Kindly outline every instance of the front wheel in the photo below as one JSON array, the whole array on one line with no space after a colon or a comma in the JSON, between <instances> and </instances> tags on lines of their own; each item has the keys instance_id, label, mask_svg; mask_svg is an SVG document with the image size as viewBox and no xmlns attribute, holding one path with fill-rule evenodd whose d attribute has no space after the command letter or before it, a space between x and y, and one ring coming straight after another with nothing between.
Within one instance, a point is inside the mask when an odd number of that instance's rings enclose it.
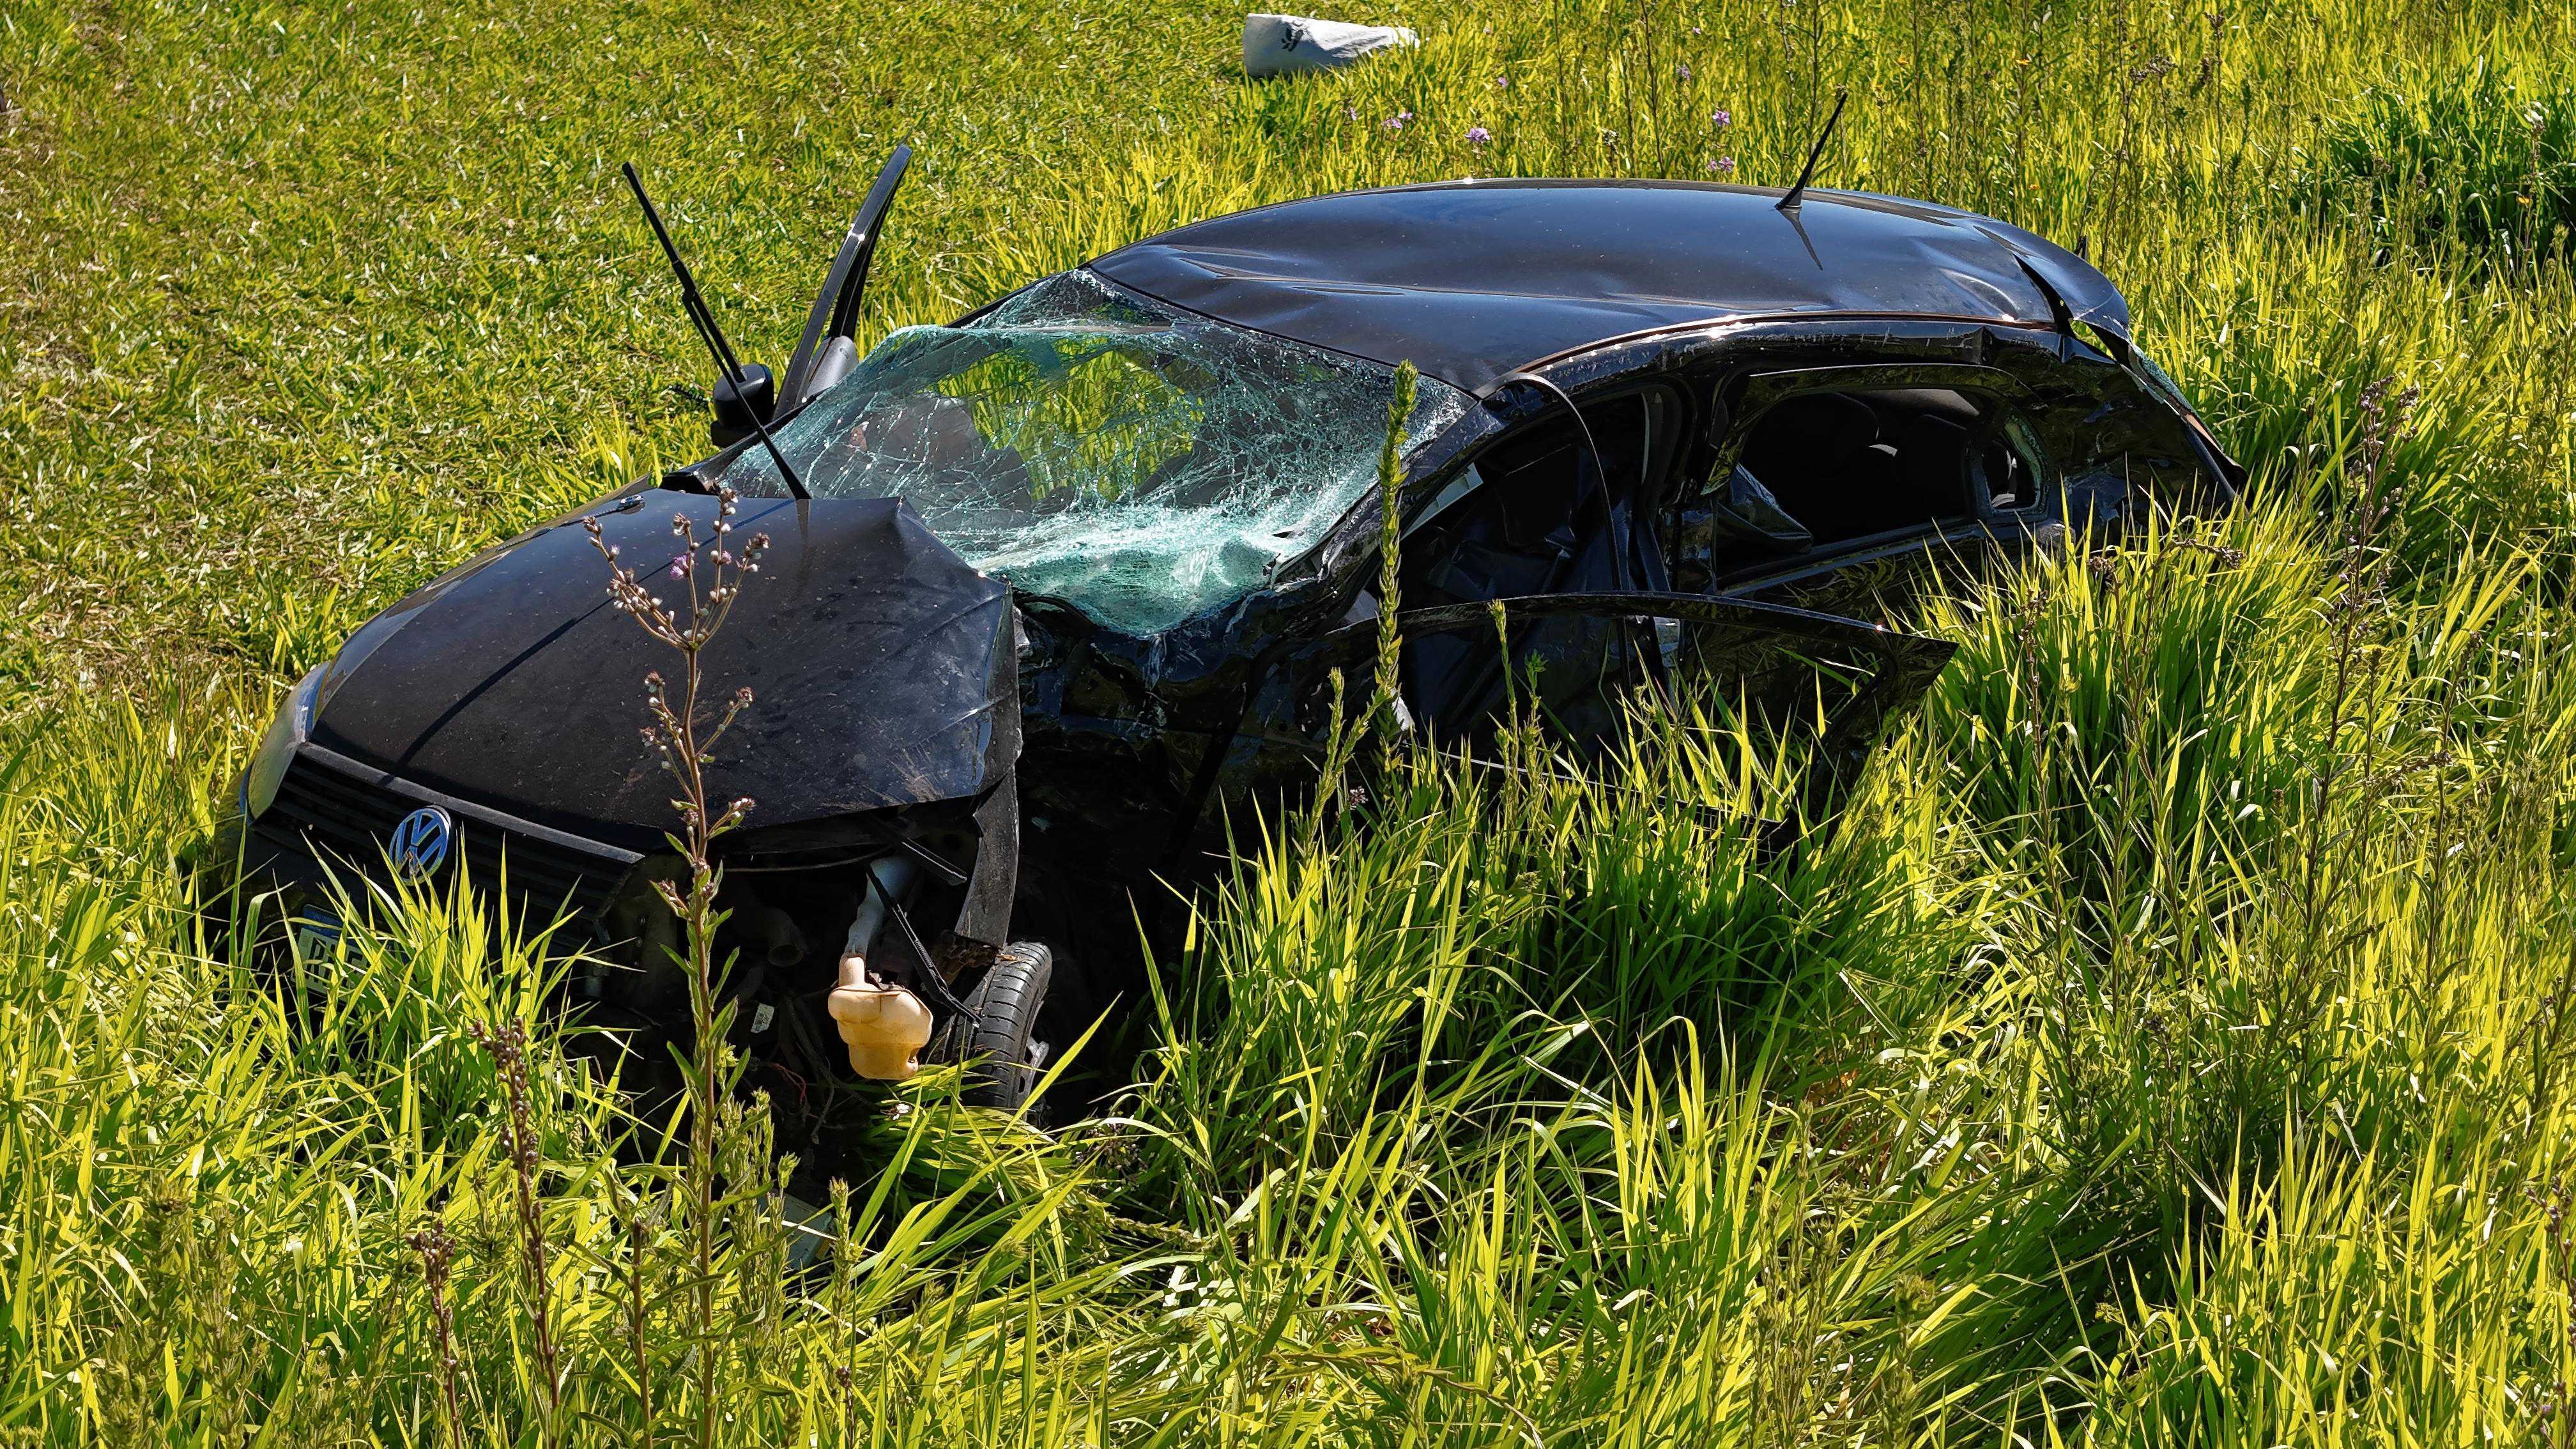
<instances>
[{"instance_id":1,"label":"front wheel","mask_svg":"<svg viewBox=\"0 0 2576 1449\"><path fill-rule=\"evenodd\" d=\"M974 1019L964 1048L969 1063L963 1100L970 1105L1017 1110L1026 1104L1046 1059L1050 1045L1036 1036L1040 1011L1052 977L1053 956L1044 944L1022 941L1004 947L965 1002Z\"/></svg>"}]
</instances>

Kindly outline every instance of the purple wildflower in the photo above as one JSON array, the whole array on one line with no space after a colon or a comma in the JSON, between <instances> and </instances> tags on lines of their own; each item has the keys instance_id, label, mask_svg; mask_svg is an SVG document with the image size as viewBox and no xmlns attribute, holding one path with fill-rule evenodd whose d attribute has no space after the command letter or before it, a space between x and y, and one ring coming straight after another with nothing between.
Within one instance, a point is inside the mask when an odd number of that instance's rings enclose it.
<instances>
[{"instance_id":1,"label":"purple wildflower","mask_svg":"<svg viewBox=\"0 0 2576 1449\"><path fill-rule=\"evenodd\" d=\"M1479 125L1470 128L1465 134L1465 139L1468 143L1481 146L1490 142L1492 138L1490 132L1486 127Z\"/></svg>"},{"instance_id":2,"label":"purple wildflower","mask_svg":"<svg viewBox=\"0 0 2576 1449\"><path fill-rule=\"evenodd\" d=\"M1732 120L1731 111L1725 108L1718 108L1711 113L1710 120L1713 126L1722 128L1730 125Z\"/></svg>"},{"instance_id":3,"label":"purple wildflower","mask_svg":"<svg viewBox=\"0 0 2576 1449\"><path fill-rule=\"evenodd\" d=\"M690 553L684 552L673 556L668 568L669 577L675 580L684 578L692 567L693 557Z\"/></svg>"},{"instance_id":4,"label":"purple wildflower","mask_svg":"<svg viewBox=\"0 0 2576 1449\"><path fill-rule=\"evenodd\" d=\"M1736 162L1732 156L1721 156L1707 163L1706 170L1711 174L1724 175L1733 173L1736 168Z\"/></svg>"}]
</instances>

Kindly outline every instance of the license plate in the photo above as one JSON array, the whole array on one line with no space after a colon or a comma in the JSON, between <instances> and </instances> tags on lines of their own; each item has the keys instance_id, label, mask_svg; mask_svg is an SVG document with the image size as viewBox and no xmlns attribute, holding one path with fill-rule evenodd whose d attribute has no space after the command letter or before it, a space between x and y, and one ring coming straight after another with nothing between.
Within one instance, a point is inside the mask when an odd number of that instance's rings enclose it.
<instances>
[{"instance_id":1,"label":"license plate","mask_svg":"<svg viewBox=\"0 0 2576 1449\"><path fill-rule=\"evenodd\" d=\"M332 953L341 939L342 929L339 920L327 912L309 910L294 921L294 940L297 956L307 958L326 956Z\"/></svg>"}]
</instances>

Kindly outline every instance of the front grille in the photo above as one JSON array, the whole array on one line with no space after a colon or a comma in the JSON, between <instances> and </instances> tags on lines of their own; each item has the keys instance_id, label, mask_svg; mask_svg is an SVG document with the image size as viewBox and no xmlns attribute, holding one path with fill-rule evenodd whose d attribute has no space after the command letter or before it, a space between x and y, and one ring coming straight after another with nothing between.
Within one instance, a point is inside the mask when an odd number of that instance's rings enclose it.
<instances>
[{"instance_id":1,"label":"front grille","mask_svg":"<svg viewBox=\"0 0 2576 1449\"><path fill-rule=\"evenodd\" d=\"M436 804L449 812L454 826L445 872L461 861L475 885L490 898L500 895L505 857L509 893L537 925L552 919L564 906L584 922L595 922L638 858L635 853L571 837L450 799L308 746L290 764L273 804L256 821L253 828L272 844L306 854L337 869L354 868L377 880L386 878L386 845L399 821L424 805Z\"/></svg>"}]
</instances>

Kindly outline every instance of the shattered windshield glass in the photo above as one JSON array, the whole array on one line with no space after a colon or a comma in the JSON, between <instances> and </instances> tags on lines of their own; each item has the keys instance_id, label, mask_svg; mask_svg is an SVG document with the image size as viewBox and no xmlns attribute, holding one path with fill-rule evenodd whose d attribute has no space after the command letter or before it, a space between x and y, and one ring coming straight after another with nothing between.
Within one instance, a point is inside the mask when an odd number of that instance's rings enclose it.
<instances>
[{"instance_id":1,"label":"shattered windshield glass","mask_svg":"<svg viewBox=\"0 0 2576 1449\"><path fill-rule=\"evenodd\" d=\"M816 498L901 497L968 562L1024 591L1067 599L1112 628L1142 636L1253 591L1321 537L1372 485L1392 391L1392 370L1167 308L1078 271L1051 277L963 327L912 327L890 334L853 372L774 434ZM1431 438L1466 411L1466 394L1423 377L1405 445ZM766 451L754 446L729 467L724 480L749 496L781 496L785 490Z\"/></svg>"}]
</instances>

